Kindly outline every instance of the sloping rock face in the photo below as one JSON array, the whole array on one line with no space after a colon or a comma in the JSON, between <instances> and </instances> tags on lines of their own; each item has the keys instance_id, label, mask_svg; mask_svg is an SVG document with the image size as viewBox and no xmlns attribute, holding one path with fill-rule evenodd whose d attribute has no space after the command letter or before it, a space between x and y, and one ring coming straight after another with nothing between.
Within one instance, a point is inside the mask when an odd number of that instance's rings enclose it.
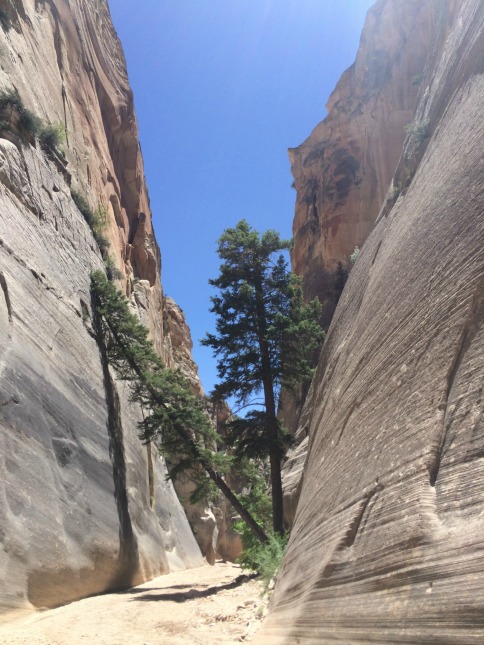
<instances>
[{"instance_id":1,"label":"sloping rock face","mask_svg":"<svg viewBox=\"0 0 484 645\"><path fill-rule=\"evenodd\" d=\"M113 379L92 334L89 272L104 265L91 230L71 198L71 186L84 196L94 211L100 205L106 209L111 252L123 274L121 284L153 336L156 346L168 364L178 364L170 334L162 327L166 308L159 279L160 256L153 232L131 94L121 47L114 31L106 2L97 0L0 1L0 88L16 88L28 108L47 122L62 122L66 129L65 159L46 155L32 137L26 141L3 131L0 143L0 609L3 614L14 609L56 605L111 588L129 585L172 569L200 565L203 559L171 484L165 482L166 469L153 448L143 447L137 437L138 410L128 403L128 392Z\"/></svg>"},{"instance_id":2,"label":"sloping rock face","mask_svg":"<svg viewBox=\"0 0 484 645\"><path fill-rule=\"evenodd\" d=\"M426 125L426 138L416 126L406 142L394 181L404 183L394 206L384 207L353 269L333 319L308 402L309 454L289 546L276 586L269 620L256 642L279 644L364 643L479 643L484 641L484 494L484 434L482 384L484 369L484 272L483 125L484 86L483 51L484 5L477 0L460 2L444 44L429 57L422 82L421 94L413 122Z\"/></svg>"},{"instance_id":3,"label":"sloping rock face","mask_svg":"<svg viewBox=\"0 0 484 645\"><path fill-rule=\"evenodd\" d=\"M408 130L416 127L424 135L428 125L416 115L418 101L422 100L456 20L462 3L448 0L442 2L424 1L379 0L368 12L355 62L342 76L328 102L328 115L299 148L290 151L297 195L293 228L295 244L292 256L293 270L303 276L306 300L317 296L323 304L322 323L327 330L334 313L339 294L338 283L338 262L345 269L351 269L350 256L356 247L360 248L372 229L381 207L390 210L409 177L410 171L394 177ZM284 395L281 413L286 427L295 435L296 447L289 453L284 476L285 520L288 526L292 524L299 491L298 487L307 450L307 413L302 413L307 391L302 390L293 395ZM410 164L414 171L418 160L414 156ZM354 169L345 173L350 166Z\"/></svg>"},{"instance_id":4,"label":"sloping rock face","mask_svg":"<svg viewBox=\"0 0 484 645\"><path fill-rule=\"evenodd\" d=\"M440 49L452 25L459 2L426 0L379 0L368 12L355 62L341 77L327 104L328 115L299 147L288 150L297 194L293 226L294 246L292 253L292 270L303 277L304 292L307 300L317 296L323 305L321 321L325 331L329 327L340 293L342 276L338 277L338 263L342 274L351 268L350 257L365 241L385 200L392 201L399 190L390 184L401 154L406 134L405 126L412 122L418 98L422 91L424 74L430 58ZM307 390L302 390L293 395L284 395L282 413L286 427L292 432L296 431Z\"/></svg>"},{"instance_id":5,"label":"sloping rock face","mask_svg":"<svg viewBox=\"0 0 484 645\"><path fill-rule=\"evenodd\" d=\"M334 280L338 262L347 268L354 249L361 246L372 229L400 157L405 136L404 126L412 121L429 53L445 40L454 10L460 2L425 0L379 0L368 12L355 63L343 74L327 104L328 115L315 129L302 145L289 151L297 196L293 228L295 244L292 255L293 270L304 277L305 293L308 299L318 296L323 304L323 326L328 327L335 308Z\"/></svg>"}]
</instances>

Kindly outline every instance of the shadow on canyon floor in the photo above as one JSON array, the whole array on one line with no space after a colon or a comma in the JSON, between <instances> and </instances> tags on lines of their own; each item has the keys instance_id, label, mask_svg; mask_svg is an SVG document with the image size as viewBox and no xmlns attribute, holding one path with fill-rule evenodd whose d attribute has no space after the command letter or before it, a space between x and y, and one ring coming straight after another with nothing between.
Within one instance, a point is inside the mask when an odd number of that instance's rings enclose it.
<instances>
[{"instance_id":1,"label":"shadow on canyon floor","mask_svg":"<svg viewBox=\"0 0 484 645\"><path fill-rule=\"evenodd\" d=\"M159 593L151 593L156 590L153 588L146 588L134 590L133 589L120 593L134 593L141 594L136 597L130 599L131 602L136 601L170 601L178 603L211 596L224 591L238 587L257 577L257 574L249 574L251 575L242 574L232 581L228 583L220 585L208 587L203 590L195 589L189 585L176 585L167 589L174 589L187 588L187 592Z\"/></svg>"}]
</instances>

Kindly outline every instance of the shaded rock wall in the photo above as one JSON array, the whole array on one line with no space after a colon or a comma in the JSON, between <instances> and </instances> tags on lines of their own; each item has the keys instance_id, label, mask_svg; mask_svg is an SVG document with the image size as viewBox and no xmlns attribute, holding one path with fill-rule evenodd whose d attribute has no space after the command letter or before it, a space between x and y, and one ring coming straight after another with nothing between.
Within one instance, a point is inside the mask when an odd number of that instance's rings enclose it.
<instances>
[{"instance_id":1,"label":"shaded rock wall","mask_svg":"<svg viewBox=\"0 0 484 645\"><path fill-rule=\"evenodd\" d=\"M446 40L426 72L414 119L429 124L429 138L409 135L394 179L408 178L393 208L384 207L355 265L333 319L308 402L309 453L289 546L276 586L268 622L256 642L316 644L334 642L478 643L484 640L484 563L482 556L484 545L484 438L482 380L484 369L484 218L482 142L484 137L482 114L484 102L483 49L484 5L477 0L461 1Z\"/></svg>"},{"instance_id":2,"label":"shaded rock wall","mask_svg":"<svg viewBox=\"0 0 484 645\"><path fill-rule=\"evenodd\" d=\"M106 207L111 250L123 274L122 284L135 309L150 328L157 347L168 363L177 364L171 332L163 329L165 306L159 277L161 260L153 232L132 100L122 51L110 19L106 1L86 0L74 3L63 0L1 0L0 9L10 18L11 28L0 28L0 88L16 88L28 108L47 122L62 122L67 130L66 160L48 158L33 139L29 142L4 132L0 142L0 608L5 612L17 608L51 606L114 587L132 584L174 568L201 565L202 557L172 486L165 481L165 466L152 449L142 446L137 437L138 410L129 404L127 390L114 382L92 334L89 273L104 265L90 229L70 196L71 186L85 196L93 210L100 205Z\"/></svg>"}]
</instances>

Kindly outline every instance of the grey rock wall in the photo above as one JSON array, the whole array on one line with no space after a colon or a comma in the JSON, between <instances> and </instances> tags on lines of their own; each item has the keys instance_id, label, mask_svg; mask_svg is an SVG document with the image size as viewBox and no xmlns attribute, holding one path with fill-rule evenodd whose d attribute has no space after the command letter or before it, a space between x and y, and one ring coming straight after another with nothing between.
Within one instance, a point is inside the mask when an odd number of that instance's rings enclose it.
<instances>
[{"instance_id":1,"label":"grey rock wall","mask_svg":"<svg viewBox=\"0 0 484 645\"><path fill-rule=\"evenodd\" d=\"M42 153L28 145L20 147L0 138L0 607L51 606L93 593L143 580L173 568L199 565L202 559L171 485L166 484L163 463L154 455L156 491L154 508L150 507L147 454L137 437L138 412L127 403L127 392L119 389L103 363L90 324L89 274L103 265L90 230L71 200L68 185ZM21 199L8 186L15 186Z\"/></svg>"},{"instance_id":2,"label":"grey rock wall","mask_svg":"<svg viewBox=\"0 0 484 645\"><path fill-rule=\"evenodd\" d=\"M403 187L395 204L384 207L356 262L333 319L307 404L308 454L288 550L275 589L270 617L255 642L278 644L365 643L482 643L484 639L484 409L483 400L484 348L484 289L483 108L484 104L483 47L484 5L477 0L463 1L443 47L429 60L414 123L427 123L429 136L409 135L394 179Z\"/></svg>"},{"instance_id":3,"label":"grey rock wall","mask_svg":"<svg viewBox=\"0 0 484 645\"><path fill-rule=\"evenodd\" d=\"M11 17L11 29L0 28L0 88L17 88L26 106L46 122L62 121L66 127L65 160L48 158L32 137L22 140L2 129L0 136L0 616L10 615L13 610L62 604L83 596L135 583L174 569L201 565L203 559L172 486L165 481L166 469L153 448L142 447L137 435L138 410L128 403L128 393L110 374L92 334L89 272L104 265L91 231L70 196L71 185L84 195L94 210L101 203L107 210L110 249L124 275L119 284L150 329L157 348L169 364L177 364L170 352L172 340L164 334L159 252L153 233L132 102L122 51L113 28L106 3L88 0L72 3L62 0L45 2L0 0L0 8ZM137 283L142 286L143 302L133 293Z\"/></svg>"}]
</instances>

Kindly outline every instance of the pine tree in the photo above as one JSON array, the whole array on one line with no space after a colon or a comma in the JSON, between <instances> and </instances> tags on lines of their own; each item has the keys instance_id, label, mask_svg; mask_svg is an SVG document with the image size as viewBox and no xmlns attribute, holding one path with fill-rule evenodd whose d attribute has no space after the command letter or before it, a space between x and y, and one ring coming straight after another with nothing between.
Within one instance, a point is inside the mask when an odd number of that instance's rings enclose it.
<instances>
[{"instance_id":1,"label":"pine tree","mask_svg":"<svg viewBox=\"0 0 484 645\"><path fill-rule=\"evenodd\" d=\"M167 369L155 351L147 330L130 310L125 298L101 271L94 271L91 277L91 288L94 326L98 343L119 378L128 382L131 389L131 400L140 404L145 413L144 418L140 425L141 438L145 443L156 440L163 455L175 465L169 469L169 474L173 479L182 470L189 470L198 482L197 495L199 499L208 493L208 485L211 481L228 500L260 541L266 543L268 539L264 531L224 481L224 476L230 468L232 461L229 456L216 450L218 436L211 424L204 404L191 391L189 382L179 371Z\"/></svg>"},{"instance_id":2,"label":"pine tree","mask_svg":"<svg viewBox=\"0 0 484 645\"><path fill-rule=\"evenodd\" d=\"M234 397L239 406L250 406L262 400L264 405L232 423L230 436L240 457L267 456L270 462L273 521L273 530L280 534L284 533L281 473L281 460L284 454L286 433L277 417L277 406L281 388L292 390L298 385L310 379L312 372L310 361L311 354L321 341L323 333L318 323L321 307L316 299L304 305L300 278L289 272L283 251L290 248L290 241L281 239L277 232L270 230L260 235L244 219L233 228L226 229L218 242L218 254L222 261L219 277L208 282L219 290L219 295L212 297L212 311L217 317L215 334L208 334L201 344L212 347L218 360L217 365L220 382L216 389L217 396Z\"/></svg>"}]
</instances>

